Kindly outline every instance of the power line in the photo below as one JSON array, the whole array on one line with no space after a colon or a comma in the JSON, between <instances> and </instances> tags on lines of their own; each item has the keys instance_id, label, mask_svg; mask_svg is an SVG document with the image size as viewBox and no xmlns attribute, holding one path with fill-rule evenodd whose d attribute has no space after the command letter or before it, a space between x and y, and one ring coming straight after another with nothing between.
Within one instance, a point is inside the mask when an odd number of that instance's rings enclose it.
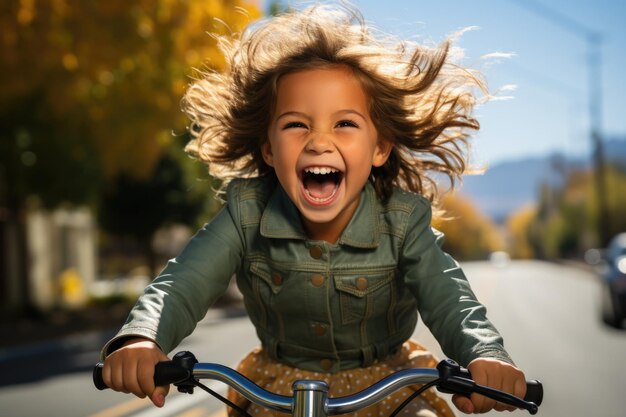
<instances>
[{"instance_id":1,"label":"power line","mask_svg":"<svg viewBox=\"0 0 626 417\"><path fill-rule=\"evenodd\" d=\"M583 34L594 42L599 42L602 37L601 32L590 28L584 25L576 20L542 4L533 0L509 0L512 2L546 19L577 36Z\"/></svg>"}]
</instances>

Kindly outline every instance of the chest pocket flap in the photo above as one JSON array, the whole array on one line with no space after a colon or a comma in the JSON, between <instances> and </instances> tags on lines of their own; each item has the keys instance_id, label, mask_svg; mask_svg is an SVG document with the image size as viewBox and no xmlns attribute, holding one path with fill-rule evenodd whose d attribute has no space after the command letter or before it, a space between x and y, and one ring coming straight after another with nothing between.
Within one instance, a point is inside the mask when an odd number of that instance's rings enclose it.
<instances>
[{"instance_id":1,"label":"chest pocket flap","mask_svg":"<svg viewBox=\"0 0 626 417\"><path fill-rule=\"evenodd\" d=\"M336 275L334 278L335 287L339 295L339 300L341 313L342 323L347 324L358 322L374 317L388 314L392 306L394 298L394 278L395 274L393 270L379 273L374 273L343 275Z\"/></svg>"},{"instance_id":2,"label":"chest pocket flap","mask_svg":"<svg viewBox=\"0 0 626 417\"><path fill-rule=\"evenodd\" d=\"M372 274L336 275L334 278L335 286L338 291L350 294L360 298L387 286L393 281L394 275L394 271L388 271L388 272L377 274Z\"/></svg>"},{"instance_id":3,"label":"chest pocket flap","mask_svg":"<svg viewBox=\"0 0 626 417\"><path fill-rule=\"evenodd\" d=\"M252 262L250 268L250 272L254 280L255 276L268 285L271 290L273 294L279 294L283 286L284 279L284 274L277 270L272 269L267 263L263 262Z\"/></svg>"}]
</instances>

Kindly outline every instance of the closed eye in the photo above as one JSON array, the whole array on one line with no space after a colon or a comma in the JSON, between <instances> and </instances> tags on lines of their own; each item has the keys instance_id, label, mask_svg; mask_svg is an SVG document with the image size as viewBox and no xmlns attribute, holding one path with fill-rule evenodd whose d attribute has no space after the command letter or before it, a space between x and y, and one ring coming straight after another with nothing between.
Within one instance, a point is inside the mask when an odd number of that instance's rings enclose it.
<instances>
[{"instance_id":1,"label":"closed eye","mask_svg":"<svg viewBox=\"0 0 626 417\"><path fill-rule=\"evenodd\" d=\"M308 128L304 123L296 121L286 123L283 127L283 130L297 128L309 129Z\"/></svg>"},{"instance_id":2,"label":"closed eye","mask_svg":"<svg viewBox=\"0 0 626 417\"><path fill-rule=\"evenodd\" d=\"M357 123L351 120L340 120L336 125L336 127L341 128L347 127L351 127L358 128L359 127Z\"/></svg>"}]
</instances>

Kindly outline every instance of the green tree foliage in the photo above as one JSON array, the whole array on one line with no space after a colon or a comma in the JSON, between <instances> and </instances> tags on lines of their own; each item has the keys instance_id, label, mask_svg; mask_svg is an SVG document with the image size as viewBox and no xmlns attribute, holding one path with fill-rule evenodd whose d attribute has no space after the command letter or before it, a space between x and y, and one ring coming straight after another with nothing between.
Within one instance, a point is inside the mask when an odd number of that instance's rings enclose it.
<instances>
[{"instance_id":1,"label":"green tree foliage","mask_svg":"<svg viewBox=\"0 0 626 417\"><path fill-rule=\"evenodd\" d=\"M155 273L158 266L151 244L151 238L157 229L167 223L193 224L202 206L202 197L196 194L191 197L185 192L187 181L181 165L173 156L166 154L158 162L154 168L152 176L146 180L136 178L124 173L117 176L113 182L112 186L104 193L100 209L100 225L110 233L122 237L127 237L137 242L145 255L151 273Z\"/></svg>"}]
</instances>

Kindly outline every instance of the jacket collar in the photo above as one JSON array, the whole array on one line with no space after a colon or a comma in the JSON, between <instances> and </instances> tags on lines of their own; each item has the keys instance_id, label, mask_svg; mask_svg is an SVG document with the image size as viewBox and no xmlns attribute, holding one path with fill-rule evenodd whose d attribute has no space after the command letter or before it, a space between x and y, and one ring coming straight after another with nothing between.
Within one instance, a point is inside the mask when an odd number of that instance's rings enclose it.
<instances>
[{"instance_id":1,"label":"jacket collar","mask_svg":"<svg viewBox=\"0 0 626 417\"><path fill-rule=\"evenodd\" d=\"M285 239L299 239L304 240L308 239L301 222L299 212L279 183L278 183L263 212L260 225L260 231L261 235L268 238ZM366 248L373 248L378 246L380 240L379 217L379 202L372 184L367 182L362 192L358 207L349 223L339 239L338 243L355 247Z\"/></svg>"}]
</instances>

